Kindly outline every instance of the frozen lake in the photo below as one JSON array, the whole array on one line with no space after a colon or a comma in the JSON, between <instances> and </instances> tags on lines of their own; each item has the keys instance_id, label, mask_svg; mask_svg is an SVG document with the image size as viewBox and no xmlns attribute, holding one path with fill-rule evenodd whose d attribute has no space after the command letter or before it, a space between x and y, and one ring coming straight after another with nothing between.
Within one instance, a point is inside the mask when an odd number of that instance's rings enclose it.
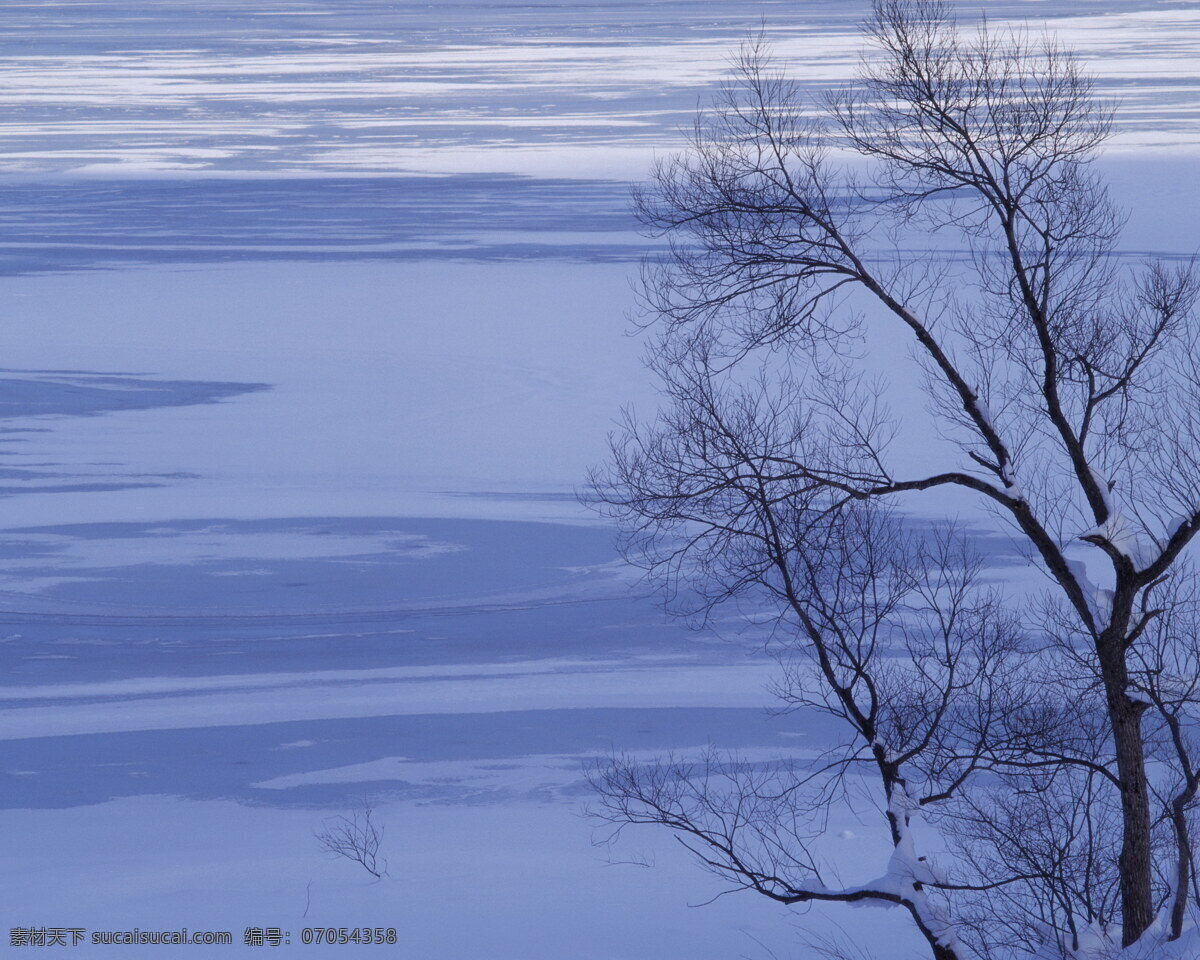
<instances>
[{"instance_id":1,"label":"frozen lake","mask_svg":"<svg viewBox=\"0 0 1200 960\"><path fill-rule=\"evenodd\" d=\"M0 374L0 776L0 917L7 926L233 930L235 946L182 948L188 957L243 951L243 927L396 926L405 955L435 958L759 958L797 955L796 915L740 896L691 910L720 891L663 836L636 837L615 850L592 846L583 765L613 750L650 754L719 744L755 756L810 756L829 740L822 719L768 716L770 667L757 634L736 621L699 634L668 618L615 553L612 534L574 499L623 403L655 404L628 322L638 261L650 250L627 211L628 186L675 145L742 37L759 25L816 90L850 75L866 3L727 0L409 3L377 0L12 2L0 23L0 304L6 324ZM990 17L1045 20L1097 68L1102 93L1121 99L1121 121L1105 169L1132 213L1123 252L1187 257L1195 251L1200 100L1200 11L1181 1L1010 2L984 4ZM387 880L325 856L312 833L366 802L386 826ZM887 913L844 910L832 922L894 936ZM862 856L853 810L830 833ZM1005 540L988 540L1000 574L1011 559ZM303 955L340 955L350 947L308 947ZM129 953L89 944L90 956Z\"/></svg>"}]
</instances>

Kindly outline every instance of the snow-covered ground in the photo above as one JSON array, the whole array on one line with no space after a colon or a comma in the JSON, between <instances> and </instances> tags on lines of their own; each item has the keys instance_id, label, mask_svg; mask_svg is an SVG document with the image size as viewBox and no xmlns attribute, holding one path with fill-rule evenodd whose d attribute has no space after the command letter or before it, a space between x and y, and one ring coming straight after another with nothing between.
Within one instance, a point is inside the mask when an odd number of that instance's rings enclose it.
<instances>
[{"instance_id":1,"label":"snow-covered ground","mask_svg":"<svg viewBox=\"0 0 1200 960\"><path fill-rule=\"evenodd\" d=\"M246 926L291 931L290 957L395 948L300 945L304 927L395 927L405 957L504 959L806 957L798 924L812 919L740 895L692 910L721 891L663 835L631 836L615 849L591 844L604 833L583 817L586 759L617 750L652 753L716 743L758 755L806 756L831 735L811 716L767 717L769 664L735 622L699 635L668 619L616 558L611 537L573 498L623 403L655 403L626 324L642 241L626 209L627 183L680 142L679 129L727 69L727 53L760 23L802 80L820 88L850 75L865 3L765 0L408 3L383 0L12 2L0 21L0 309L5 320L0 378L0 927L232 930L235 946L141 947L149 955L215 955L276 948L241 946ZM1186 1L1011 2L982 4L991 17L1045 21L1087 57L1124 110L1107 170L1132 213L1125 251L1188 255L1197 248L1200 12ZM324 854L313 833L366 802L385 826L386 879ZM871 872L864 807L840 812L829 839ZM843 910L828 917L905 955L887 912ZM89 956L127 956L132 947L86 945Z\"/></svg>"}]
</instances>

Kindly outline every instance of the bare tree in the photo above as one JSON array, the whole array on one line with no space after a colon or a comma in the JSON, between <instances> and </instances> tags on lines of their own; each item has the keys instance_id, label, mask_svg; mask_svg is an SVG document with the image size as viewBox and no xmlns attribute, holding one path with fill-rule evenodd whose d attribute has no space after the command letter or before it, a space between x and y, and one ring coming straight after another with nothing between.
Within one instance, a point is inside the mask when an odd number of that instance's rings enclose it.
<instances>
[{"instance_id":1,"label":"bare tree","mask_svg":"<svg viewBox=\"0 0 1200 960\"><path fill-rule=\"evenodd\" d=\"M381 879L387 875L387 862L380 857L380 850L386 829L373 821L373 808L366 804L348 816L342 815L326 820L322 829L314 835L324 850L334 856L344 858L358 864L376 879Z\"/></svg>"},{"instance_id":2,"label":"bare tree","mask_svg":"<svg viewBox=\"0 0 1200 960\"><path fill-rule=\"evenodd\" d=\"M1197 886L1191 820L1198 792L1196 580L1182 555L1200 527L1200 333L1192 323L1199 282L1192 262L1127 265L1114 251L1123 220L1092 166L1113 116L1071 54L1051 39L1019 30L960 30L940 0L876 0L865 30L871 47L855 84L810 103L754 42L737 59L738 78L697 122L690 151L661 163L635 202L644 225L669 241L668 257L644 270L645 306L659 333L649 354L667 403L652 422L627 421L607 469L592 477L597 502L623 524L625 553L700 615L729 600L753 597L776 617L785 702L832 713L846 724L847 742L814 767L762 766L715 757L648 767L621 759L594 775L612 821L665 823L719 876L784 903L876 900L908 911L936 958L1082 955L1181 939ZM916 533L895 512L901 504L952 488L975 496L1006 524L1050 585L1037 603L986 588L962 533L947 525ZM878 882L852 888L827 887L817 849L823 811L863 768L877 779L893 855ZM918 434L936 468L910 476L894 467L902 425L862 358L885 323L907 331L930 418ZM942 830L956 856L939 865L917 852L911 826L918 817ZM935 250L947 238L960 255Z\"/></svg>"}]
</instances>

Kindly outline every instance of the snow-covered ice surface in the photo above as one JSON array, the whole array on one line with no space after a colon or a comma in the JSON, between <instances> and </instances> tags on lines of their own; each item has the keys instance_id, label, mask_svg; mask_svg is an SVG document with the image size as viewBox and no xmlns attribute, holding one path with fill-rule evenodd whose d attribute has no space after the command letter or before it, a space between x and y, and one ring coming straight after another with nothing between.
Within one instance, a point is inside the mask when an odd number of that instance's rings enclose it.
<instances>
[{"instance_id":1,"label":"snow-covered ice surface","mask_svg":"<svg viewBox=\"0 0 1200 960\"><path fill-rule=\"evenodd\" d=\"M613 853L591 846L582 764L613 749L650 754L717 743L753 756L806 756L832 734L812 716L767 717L769 665L731 622L721 637L691 633L666 618L614 556L611 533L576 506L574 494L622 403L654 404L625 325L636 262L646 249L626 210L627 183L680 142L678 131L726 70L729 50L760 23L802 80L819 88L849 76L865 3L765 0L408 3L384 0L9 2L0 21L0 301L5 323L0 371L0 776L0 926L233 930L235 947L142 947L157 956L242 953L245 926L291 930L290 956L390 948L299 946L303 927L396 926L404 956L509 960L803 956L794 914L744 896L689 909L720 891L663 836L637 836ZM1200 11L1184 1L1011 2L983 4L992 19L1046 21L1087 58L1124 109L1107 168L1119 198L1134 205L1125 251L1183 256L1195 251L1196 161L1200 138ZM366 801L386 827L387 880L323 855L313 832ZM902 956L903 926L883 911L829 913ZM828 832L869 879L877 849L848 809ZM998 575L1012 575L1002 538L993 539ZM132 947L86 946L89 956L128 955Z\"/></svg>"}]
</instances>

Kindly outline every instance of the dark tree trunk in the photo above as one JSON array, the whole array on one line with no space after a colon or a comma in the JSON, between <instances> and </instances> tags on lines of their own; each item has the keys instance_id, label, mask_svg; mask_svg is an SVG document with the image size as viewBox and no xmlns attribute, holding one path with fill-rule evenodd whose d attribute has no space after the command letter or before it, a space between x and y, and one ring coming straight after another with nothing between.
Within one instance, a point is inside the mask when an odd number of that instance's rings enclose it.
<instances>
[{"instance_id":1,"label":"dark tree trunk","mask_svg":"<svg viewBox=\"0 0 1200 960\"><path fill-rule=\"evenodd\" d=\"M1123 924L1122 946L1133 944L1150 925L1154 917L1151 884L1152 871L1150 833L1151 822L1141 723L1141 706L1122 695L1123 702L1114 713L1113 723L1118 771L1121 787L1123 841L1119 859Z\"/></svg>"},{"instance_id":2,"label":"dark tree trunk","mask_svg":"<svg viewBox=\"0 0 1200 960\"><path fill-rule=\"evenodd\" d=\"M1175 940L1181 936L1187 907L1187 891L1191 879L1190 872L1191 863L1189 855L1190 847L1190 838L1187 821L1186 808L1194 792L1190 790L1174 800L1172 812L1172 822L1175 833L1178 856L1176 867L1176 888L1171 914L1170 939Z\"/></svg>"},{"instance_id":3,"label":"dark tree trunk","mask_svg":"<svg viewBox=\"0 0 1200 960\"><path fill-rule=\"evenodd\" d=\"M1119 861L1122 914L1122 946L1128 946L1137 941L1153 921L1151 825L1149 794L1141 719L1147 705L1130 697L1128 693L1128 672L1126 662L1126 630L1119 627L1127 624L1129 618L1116 615L1114 624L1098 638L1097 649L1104 679L1109 717L1113 735L1121 799L1123 835ZM1126 591L1117 590L1118 599ZM1113 603L1118 609L1125 604Z\"/></svg>"}]
</instances>

